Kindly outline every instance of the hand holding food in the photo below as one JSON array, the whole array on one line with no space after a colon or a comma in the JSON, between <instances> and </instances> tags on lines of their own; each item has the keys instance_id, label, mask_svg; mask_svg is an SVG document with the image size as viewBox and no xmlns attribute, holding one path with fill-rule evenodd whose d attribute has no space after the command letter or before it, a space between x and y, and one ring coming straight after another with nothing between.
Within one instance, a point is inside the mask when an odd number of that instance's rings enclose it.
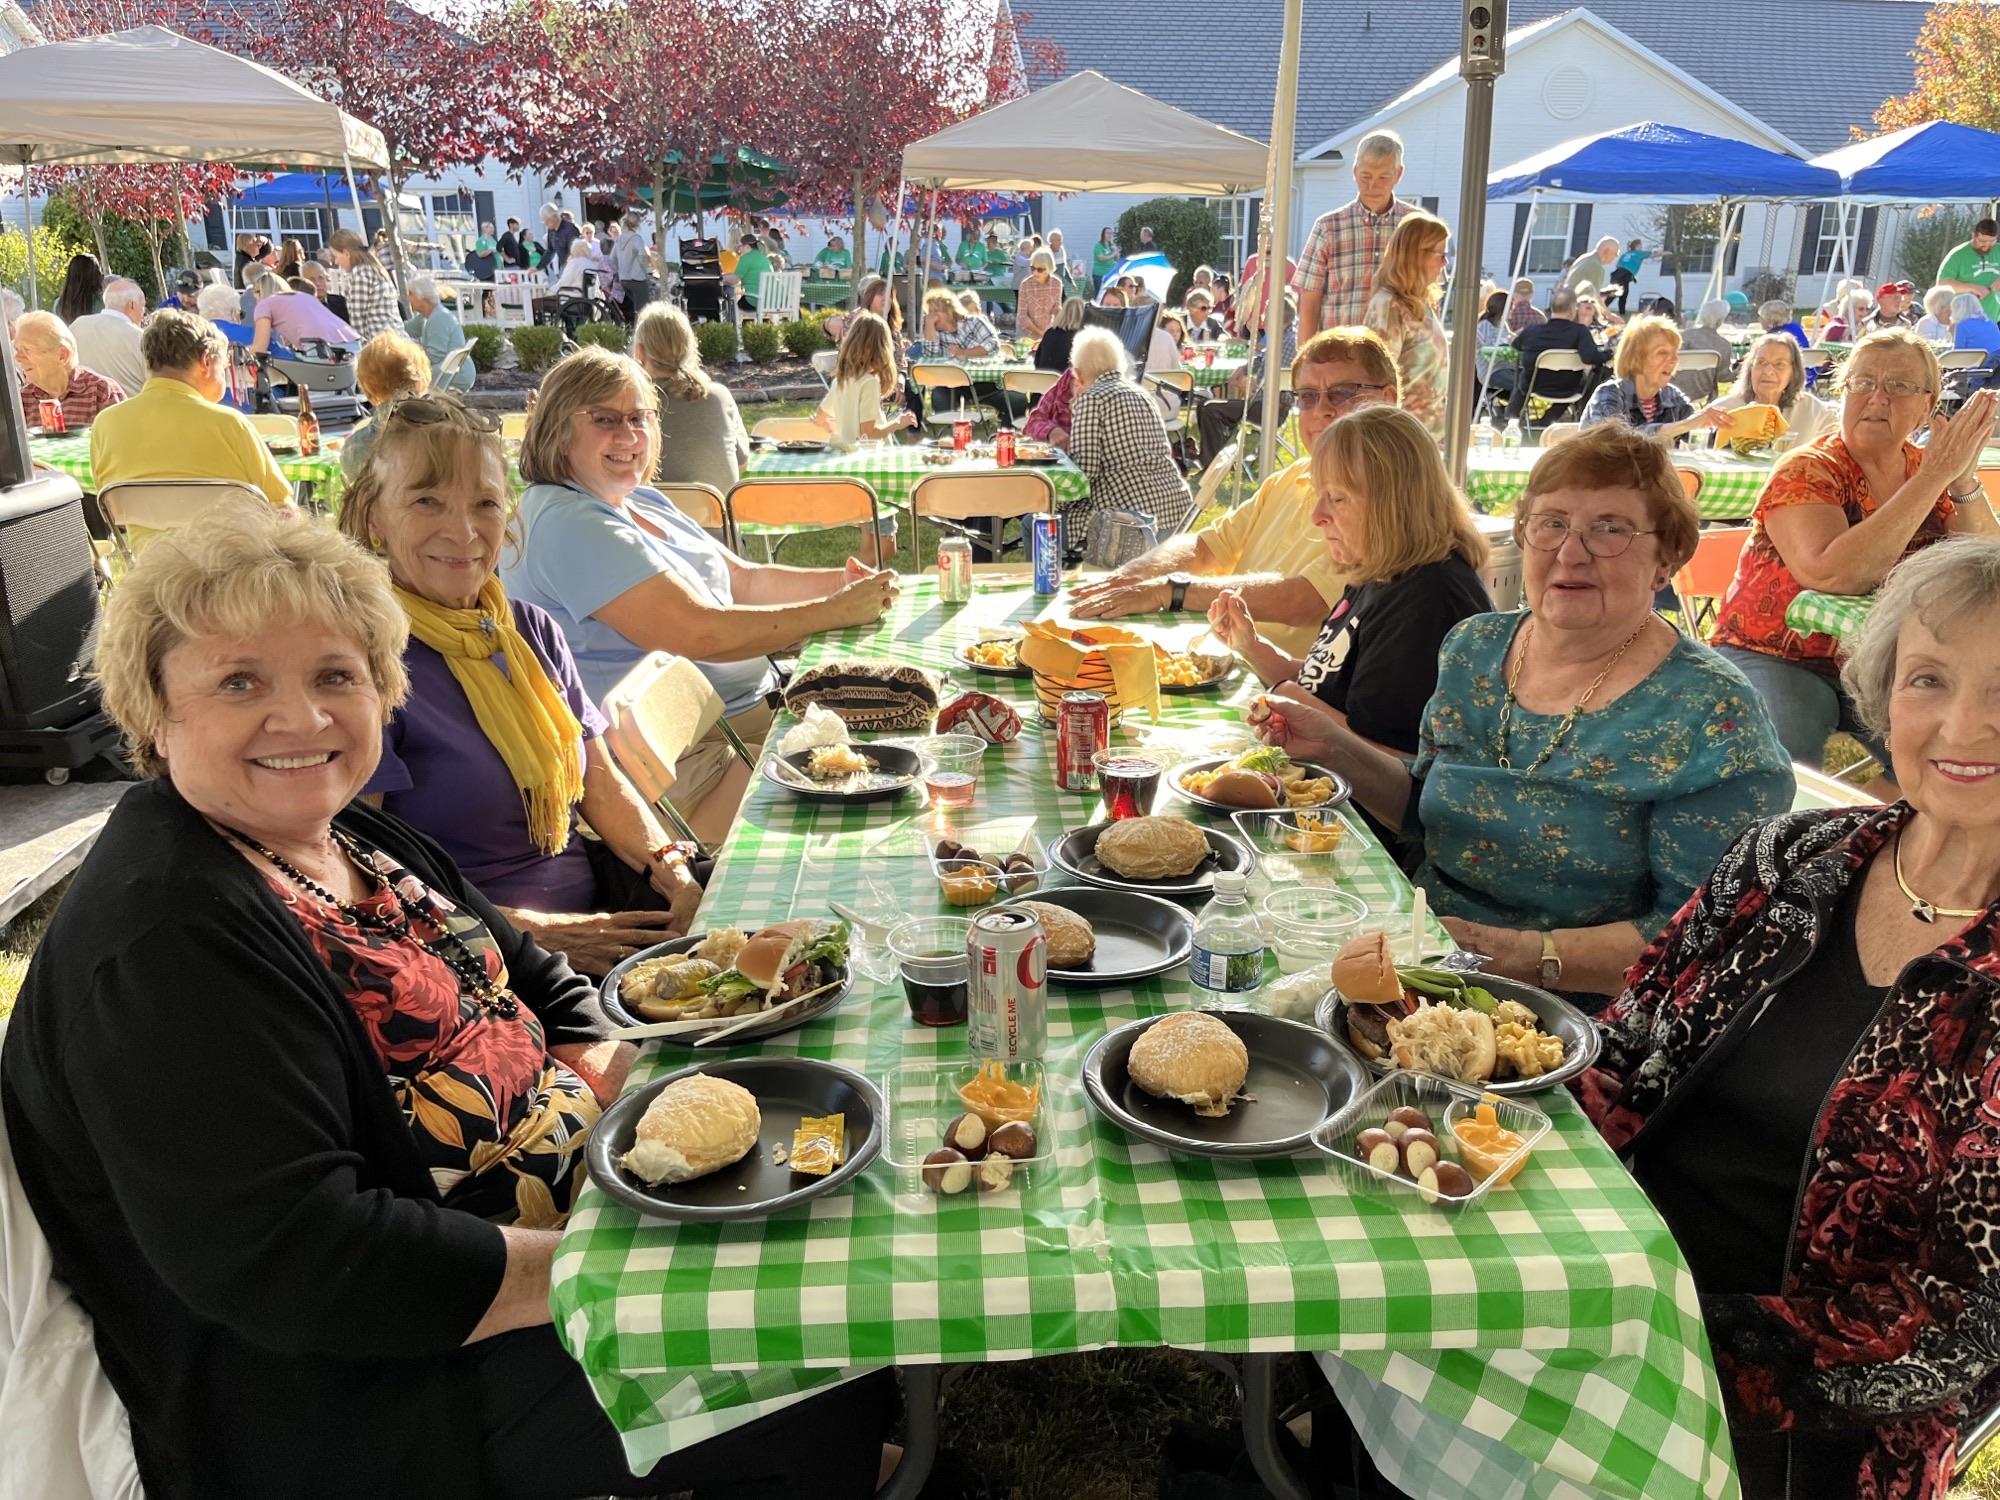
<instances>
[{"instance_id":1,"label":"hand holding food","mask_svg":"<svg viewBox=\"0 0 2000 1500\"><path fill-rule=\"evenodd\" d=\"M1145 1029L1134 1042L1127 1060L1127 1071L1133 1082L1146 1092L1191 1106L1197 1115L1216 1119L1226 1115L1248 1076L1248 1053L1242 1041L1225 1023L1201 1011L1186 1011L1169 1014Z\"/></svg>"}]
</instances>

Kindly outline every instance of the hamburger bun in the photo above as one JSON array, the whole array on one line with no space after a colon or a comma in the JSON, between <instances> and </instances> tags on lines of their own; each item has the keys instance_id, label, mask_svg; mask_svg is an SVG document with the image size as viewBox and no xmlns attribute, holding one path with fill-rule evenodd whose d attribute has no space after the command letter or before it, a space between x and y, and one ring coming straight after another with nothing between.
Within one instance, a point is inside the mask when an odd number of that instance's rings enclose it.
<instances>
[{"instance_id":1,"label":"hamburger bun","mask_svg":"<svg viewBox=\"0 0 2000 1500\"><path fill-rule=\"evenodd\" d=\"M1374 1004L1401 1007L1405 998L1385 933L1378 929L1359 934L1344 945L1332 962L1331 983L1350 1004Z\"/></svg>"},{"instance_id":2,"label":"hamburger bun","mask_svg":"<svg viewBox=\"0 0 2000 1500\"><path fill-rule=\"evenodd\" d=\"M1208 796L1218 802L1251 809L1274 809L1281 806L1275 779L1260 773L1231 767L1215 773L1207 789Z\"/></svg>"}]
</instances>

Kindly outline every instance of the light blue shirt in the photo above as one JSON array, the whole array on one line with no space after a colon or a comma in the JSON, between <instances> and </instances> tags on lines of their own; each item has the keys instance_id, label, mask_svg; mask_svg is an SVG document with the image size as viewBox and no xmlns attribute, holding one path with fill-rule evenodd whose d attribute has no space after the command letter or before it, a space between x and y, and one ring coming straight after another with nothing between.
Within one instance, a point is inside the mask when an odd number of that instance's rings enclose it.
<instances>
[{"instance_id":1,"label":"light blue shirt","mask_svg":"<svg viewBox=\"0 0 2000 1500\"><path fill-rule=\"evenodd\" d=\"M520 548L503 550L502 581L511 598L541 606L562 626L591 700L599 702L648 652L593 616L615 598L656 576L670 574L697 596L723 606L734 602L725 551L657 491L640 486L618 508L569 485L537 484L527 489L519 507ZM767 658L724 663L696 662L733 715L756 705L775 681ZM645 518L640 526L627 510Z\"/></svg>"}]
</instances>

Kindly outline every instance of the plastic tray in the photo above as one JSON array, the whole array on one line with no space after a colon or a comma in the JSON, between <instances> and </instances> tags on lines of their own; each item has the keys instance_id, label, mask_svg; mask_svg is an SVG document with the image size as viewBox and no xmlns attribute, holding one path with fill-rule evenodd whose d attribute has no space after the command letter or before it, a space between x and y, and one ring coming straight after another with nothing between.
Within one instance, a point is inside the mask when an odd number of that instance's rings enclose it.
<instances>
[{"instance_id":1,"label":"plastic tray","mask_svg":"<svg viewBox=\"0 0 2000 1500\"><path fill-rule=\"evenodd\" d=\"M1527 1157L1552 1126L1544 1111L1517 1098L1490 1095L1484 1090L1425 1073L1395 1072L1360 1093L1313 1132L1312 1143L1331 1158L1335 1169L1354 1191L1365 1194L1402 1194L1412 1202L1449 1214L1478 1210L1515 1161ZM1480 1101L1491 1097L1500 1126L1522 1137L1525 1145L1487 1176L1475 1179L1471 1193L1427 1201L1411 1178L1378 1169L1352 1153L1354 1138L1363 1130L1382 1124L1395 1109L1413 1105L1432 1118L1444 1157L1463 1164L1451 1126L1457 1119L1470 1118Z\"/></svg>"},{"instance_id":2,"label":"plastic tray","mask_svg":"<svg viewBox=\"0 0 2000 1500\"><path fill-rule=\"evenodd\" d=\"M1042 1089L1032 1123L1040 1149L1037 1155L1016 1162L1011 1187L984 1194L976 1185L950 1198L932 1192L921 1180L922 1158L943 1144L943 1128L967 1110L957 1090L978 1075L979 1063L970 1061L951 1063L907 1063L899 1066L886 1078L887 1126L883 1156L895 1174L899 1193L940 1202L998 1196L1029 1185L1038 1171L1052 1166L1055 1155L1053 1133L1047 1126L1049 1100L1041 1061L1017 1060L999 1064L1008 1080Z\"/></svg>"}]
</instances>

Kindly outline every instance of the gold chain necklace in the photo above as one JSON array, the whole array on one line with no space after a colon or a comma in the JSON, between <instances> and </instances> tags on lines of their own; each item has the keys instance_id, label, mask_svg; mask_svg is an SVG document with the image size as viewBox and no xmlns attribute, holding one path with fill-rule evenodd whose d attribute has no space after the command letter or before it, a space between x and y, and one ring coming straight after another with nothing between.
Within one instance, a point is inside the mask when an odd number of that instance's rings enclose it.
<instances>
[{"instance_id":1,"label":"gold chain necklace","mask_svg":"<svg viewBox=\"0 0 2000 1500\"><path fill-rule=\"evenodd\" d=\"M1957 909L1938 906L1914 892L1905 879L1901 858L1901 837L1898 833L1893 858L1894 875L1903 895L1911 901L1911 915L1923 923L1930 924L1940 915L1957 918L1969 918L1981 915L1986 908Z\"/></svg>"},{"instance_id":2,"label":"gold chain necklace","mask_svg":"<svg viewBox=\"0 0 2000 1500\"><path fill-rule=\"evenodd\" d=\"M1615 665L1645 631L1652 620L1650 614L1615 652L1560 722L1548 743L1523 770L1524 775L1531 774L1546 763L1571 730L1578 715L1586 708ZM1501 769L1513 769L1506 751L1518 680L1525 659L1528 642L1534 623L1532 617L1526 624L1514 665L1507 678L1505 695L1499 717L1496 758Z\"/></svg>"}]
</instances>

